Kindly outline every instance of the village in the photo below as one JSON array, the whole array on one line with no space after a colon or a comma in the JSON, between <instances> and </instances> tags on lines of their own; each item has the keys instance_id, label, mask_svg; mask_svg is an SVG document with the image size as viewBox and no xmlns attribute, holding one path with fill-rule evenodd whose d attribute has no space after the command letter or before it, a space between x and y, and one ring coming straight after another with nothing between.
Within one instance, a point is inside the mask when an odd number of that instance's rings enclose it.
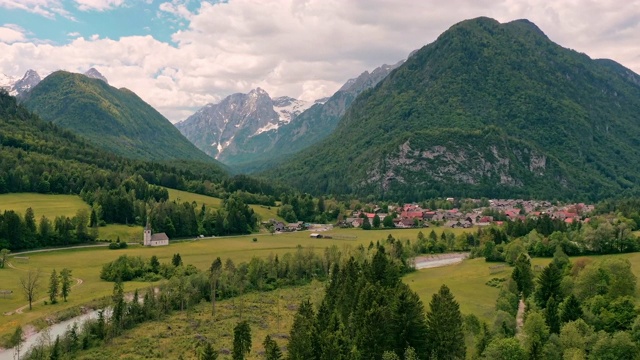
<instances>
[{"instance_id":1,"label":"village","mask_svg":"<svg viewBox=\"0 0 640 360\"><path fill-rule=\"evenodd\" d=\"M464 199L465 209L460 208L442 209L430 209L415 203L394 206L390 204L384 208L371 203L364 208L371 211L353 210L348 217L340 217L336 224L311 224L300 221L293 223L285 223L272 219L264 224L275 232L289 232L307 230L317 231L330 230L335 226L343 228L368 228L367 222L372 228L412 228L436 226L441 226L449 228L469 228L477 226L503 225L505 221L536 219L542 216L548 216L552 219L557 219L569 224L576 222L589 222L589 215L594 209L594 205L582 203L562 204L553 204L549 201L513 199L495 199L482 201L477 199ZM446 198L452 204L461 203L452 198ZM469 208L470 203L487 205Z\"/></svg>"}]
</instances>

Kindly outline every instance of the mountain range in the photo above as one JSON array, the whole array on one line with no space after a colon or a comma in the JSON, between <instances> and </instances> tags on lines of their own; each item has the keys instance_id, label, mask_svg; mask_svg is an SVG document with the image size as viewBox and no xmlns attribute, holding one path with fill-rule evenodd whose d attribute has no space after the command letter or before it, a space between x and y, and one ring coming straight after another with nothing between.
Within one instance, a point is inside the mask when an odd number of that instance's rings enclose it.
<instances>
[{"instance_id":1,"label":"mountain range","mask_svg":"<svg viewBox=\"0 0 640 360\"><path fill-rule=\"evenodd\" d=\"M181 133L200 149L229 166L237 172L252 172L269 166L280 161L285 161L286 157L321 140L334 130L339 120L354 99L362 92L374 86L403 62L392 65L384 65L370 72L366 71L356 78L348 80L335 94L328 98L307 102L287 97L271 98L267 92L260 88L252 90L247 94L233 94L224 99L220 103L207 105L185 120L176 124Z\"/></svg>"},{"instance_id":2,"label":"mountain range","mask_svg":"<svg viewBox=\"0 0 640 360\"><path fill-rule=\"evenodd\" d=\"M438 196L515 197L594 199L639 192L640 170L634 164L640 163L640 76L611 60L592 60L587 55L564 48L552 42L536 25L524 19L502 24L490 18L477 18L454 25L435 41L419 50L372 89L363 93L355 100L330 136L262 175L271 179L279 180L314 194L347 194L411 200Z\"/></svg>"}]
</instances>

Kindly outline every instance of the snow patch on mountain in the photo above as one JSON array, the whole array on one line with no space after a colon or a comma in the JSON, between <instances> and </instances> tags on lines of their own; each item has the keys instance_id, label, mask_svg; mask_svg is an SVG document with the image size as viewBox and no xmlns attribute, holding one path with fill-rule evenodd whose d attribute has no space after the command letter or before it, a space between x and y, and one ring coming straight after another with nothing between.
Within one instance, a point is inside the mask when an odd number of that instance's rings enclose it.
<instances>
[{"instance_id":1,"label":"snow patch on mountain","mask_svg":"<svg viewBox=\"0 0 640 360\"><path fill-rule=\"evenodd\" d=\"M279 122L278 126L290 123L292 119L299 115L313 105L313 102L309 102L302 100L300 100L285 96L273 98L273 105L274 109L278 114L279 118Z\"/></svg>"}]
</instances>

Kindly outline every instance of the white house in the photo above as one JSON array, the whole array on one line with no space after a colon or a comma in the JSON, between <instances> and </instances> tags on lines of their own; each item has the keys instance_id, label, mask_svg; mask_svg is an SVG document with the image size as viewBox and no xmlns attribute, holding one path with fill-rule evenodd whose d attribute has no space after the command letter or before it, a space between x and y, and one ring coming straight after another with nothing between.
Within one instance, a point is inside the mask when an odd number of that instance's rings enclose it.
<instances>
[{"instance_id":1,"label":"white house","mask_svg":"<svg viewBox=\"0 0 640 360\"><path fill-rule=\"evenodd\" d=\"M143 243L144 246L169 246L169 239L167 235L163 231L163 233L152 234L152 231L149 223L148 222L144 230Z\"/></svg>"}]
</instances>

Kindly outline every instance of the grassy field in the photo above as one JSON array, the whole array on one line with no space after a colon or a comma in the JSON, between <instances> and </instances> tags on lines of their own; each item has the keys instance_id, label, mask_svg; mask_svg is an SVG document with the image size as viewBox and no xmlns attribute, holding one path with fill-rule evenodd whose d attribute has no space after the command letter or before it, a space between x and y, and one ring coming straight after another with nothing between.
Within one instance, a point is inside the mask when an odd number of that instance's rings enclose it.
<instances>
[{"instance_id":1,"label":"grassy field","mask_svg":"<svg viewBox=\"0 0 640 360\"><path fill-rule=\"evenodd\" d=\"M250 322L252 335L252 348L247 359L264 359L262 343L266 335L270 335L281 347L287 345L287 336L298 306L302 300L309 298L314 303L319 303L324 292L323 284L315 282L310 285L300 287L280 289L269 293L250 294L234 299L218 302L216 318L212 318L210 305L203 303L186 312L178 313L162 321L146 323L129 331L106 346L83 352L77 359L103 359L124 358L128 359L139 358L156 358L177 359L181 354L184 359L199 359L199 345L204 341L211 341L215 349L221 352L219 359L231 359L229 354L233 346L233 329L239 320L242 312L242 319Z\"/></svg>"},{"instance_id":2,"label":"grassy field","mask_svg":"<svg viewBox=\"0 0 640 360\"><path fill-rule=\"evenodd\" d=\"M16 193L14 194L4 194L0 195L0 211L13 210L23 215L27 208L31 207L34 212L36 220L39 220L43 215L51 220L60 215L71 217L75 216L78 210L83 209L90 209L89 205L84 202L79 196L73 195L47 195L31 193Z\"/></svg>"},{"instance_id":3,"label":"grassy field","mask_svg":"<svg viewBox=\"0 0 640 360\"><path fill-rule=\"evenodd\" d=\"M219 208L222 206L222 199L198 194L191 193L179 190L167 188L170 200L175 200L179 202L196 202L200 206L204 203L206 207ZM259 205L249 205L259 217L262 220L276 219L282 221L283 219L277 215L277 207L270 207Z\"/></svg>"},{"instance_id":4,"label":"grassy field","mask_svg":"<svg viewBox=\"0 0 640 360\"><path fill-rule=\"evenodd\" d=\"M119 237L121 241L130 242L141 242L144 228L140 226L116 224L111 224L99 228L99 232L98 239L105 239L115 241Z\"/></svg>"},{"instance_id":5,"label":"grassy field","mask_svg":"<svg viewBox=\"0 0 640 360\"><path fill-rule=\"evenodd\" d=\"M36 302L32 311L0 317L0 335L12 330L18 324L26 324L66 308L79 305L111 294L114 284L100 280L99 275L102 265L124 254L131 256L140 256L147 258L155 254L161 262L170 262L174 253L180 253L185 264L192 264L201 269L207 268L216 257L230 258L237 262L248 261L254 256L266 257L270 254L282 254L294 250L298 244L308 247L313 247L320 251L329 246L335 245L342 249L385 239L390 234L399 239L416 239L419 229L409 229L386 231L363 231L359 229L339 229L325 233L346 239L311 239L308 232L287 233L274 235L264 234L255 234L243 236L206 239L173 243L167 247L151 248L135 246L122 250L110 250L102 248L71 249L59 251L28 254L29 258L28 263L14 258L11 262L17 269L11 268L0 270L0 289L12 290L14 294L5 299L0 297L0 313L10 312L26 304L20 288L19 279L28 268L40 269L43 275L42 279L43 287L40 298L46 297L45 290L52 269L59 271L65 267L73 270L73 276L83 280L82 284L73 289L68 302L54 305L44 305L43 301ZM126 291L147 287L148 283L132 283L126 283ZM254 236L259 241L253 242Z\"/></svg>"}]
</instances>

